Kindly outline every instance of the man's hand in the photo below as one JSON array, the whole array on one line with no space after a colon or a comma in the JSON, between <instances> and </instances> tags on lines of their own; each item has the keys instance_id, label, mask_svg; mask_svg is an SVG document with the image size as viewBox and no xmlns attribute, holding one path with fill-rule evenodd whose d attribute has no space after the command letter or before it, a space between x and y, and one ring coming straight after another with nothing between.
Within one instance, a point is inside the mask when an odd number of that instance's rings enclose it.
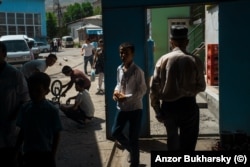
<instances>
[{"instance_id":1,"label":"man's hand","mask_svg":"<svg viewBox=\"0 0 250 167\"><path fill-rule=\"evenodd\" d=\"M164 123L165 119L165 118L162 112L161 113L161 109L160 106L156 106L154 107L153 107L155 111L156 116L155 114L155 116L158 121L162 123Z\"/></svg>"},{"instance_id":2,"label":"man's hand","mask_svg":"<svg viewBox=\"0 0 250 167\"><path fill-rule=\"evenodd\" d=\"M67 96L66 95L66 92L62 92L60 96L63 97Z\"/></svg>"},{"instance_id":3,"label":"man's hand","mask_svg":"<svg viewBox=\"0 0 250 167\"><path fill-rule=\"evenodd\" d=\"M126 98L124 94L122 93L117 92L119 91L115 91L113 95L113 99L116 101L122 102L126 100Z\"/></svg>"},{"instance_id":4,"label":"man's hand","mask_svg":"<svg viewBox=\"0 0 250 167\"><path fill-rule=\"evenodd\" d=\"M114 91L113 95L113 99L114 101L118 101L118 96L119 92L118 91Z\"/></svg>"},{"instance_id":5,"label":"man's hand","mask_svg":"<svg viewBox=\"0 0 250 167\"><path fill-rule=\"evenodd\" d=\"M158 122L163 123L164 123L165 119L163 115L159 112L155 114L157 115L155 116L158 121Z\"/></svg>"}]
</instances>

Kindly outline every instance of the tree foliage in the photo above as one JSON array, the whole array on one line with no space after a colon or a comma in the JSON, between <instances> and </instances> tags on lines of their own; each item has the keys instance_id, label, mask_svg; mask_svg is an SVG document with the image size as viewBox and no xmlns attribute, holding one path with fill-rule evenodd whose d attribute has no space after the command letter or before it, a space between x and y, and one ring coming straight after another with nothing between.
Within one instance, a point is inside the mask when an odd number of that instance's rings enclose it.
<instances>
[{"instance_id":1,"label":"tree foliage","mask_svg":"<svg viewBox=\"0 0 250 167\"><path fill-rule=\"evenodd\" d=\"M98 6L94 8L94 15L101 15L102 13L101 7Z\"/></svg>"},{"instance_id":2,"label":"tree foliage","mask_svg":"<svg viewBox=\"0 0 250 167\"><path fill-rule=\"evenodd\" d=\"M52 38L56 36L57 34L57 20L55 14L54 14L50 12L49 12L47 13L46 14L46 19L47 25L46 23L47 29L47 36L50 38Z\"/></svg>"},{"instance_id":3,"label":"tree foliage","mask_svg":"<svg viewBox=\"0 0 250 167\"><path fill-rule=\"evenodd\" d=\"M73 21L78 20L85 17L92 16L94 12L93 13L93 8L91 4L92 3L86 2L84 3L80 3L82 4L76 3L72 4L74 5L70 5L66 8L66 12L63 15L63 20L64 24L66 24Z\"/></svg>"}]
</instances>

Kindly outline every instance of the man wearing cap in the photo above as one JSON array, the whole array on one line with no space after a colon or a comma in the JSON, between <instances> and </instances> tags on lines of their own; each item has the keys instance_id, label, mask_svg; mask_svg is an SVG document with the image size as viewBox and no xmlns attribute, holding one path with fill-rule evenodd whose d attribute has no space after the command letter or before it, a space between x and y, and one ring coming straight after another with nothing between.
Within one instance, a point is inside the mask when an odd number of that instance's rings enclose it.
<instances>
[{"instance_id":1,"label":"man wearing cap","mask_svg":"<svg viewBox=\"0 0 250 167\"><path fill-rule=\"evenodd\" d=\"M154 108L157 120L163 123L167 131L168 143L167 141L168 150L175 150L194 151L199 133L199 109L196 100L196 95L200 92L204 91L206 86L205 82L203 64L201 60L196 56L189 54L186 50L189 41L187 36L188 34L188 28L182 25L176 25L171 27L171 38L170 42L172 51L162 56L156 63L153 78L151 84L151 91L150 95L151 101L151 106Z\"/></svg>"}]
</instances>

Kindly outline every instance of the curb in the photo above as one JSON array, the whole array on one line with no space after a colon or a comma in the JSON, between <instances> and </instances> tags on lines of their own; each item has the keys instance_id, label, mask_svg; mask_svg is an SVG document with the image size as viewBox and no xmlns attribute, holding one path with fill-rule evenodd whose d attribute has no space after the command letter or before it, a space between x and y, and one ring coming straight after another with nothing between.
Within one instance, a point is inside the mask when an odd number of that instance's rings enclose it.
<instances>
[{"instance_id":1,"label":"curb","mask_svg":"<svg viewBox=\"0 0 250 167\"><path fill-rule=\"evenodd\" d=\"M116 148L116 142L114 142L110 155L108 160L105 166L106 167L111 167L111 166L115 152Z\"/></svg>"}]
</instances>

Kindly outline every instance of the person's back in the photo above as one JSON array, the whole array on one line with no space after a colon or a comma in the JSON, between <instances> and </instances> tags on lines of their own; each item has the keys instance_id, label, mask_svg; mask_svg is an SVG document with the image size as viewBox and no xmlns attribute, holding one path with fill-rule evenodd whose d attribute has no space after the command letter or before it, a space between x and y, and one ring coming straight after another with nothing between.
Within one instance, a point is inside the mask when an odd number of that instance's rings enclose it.
<instances>
[{"instance_id":1,"label":"person's back","mask_svg":"<svg viewBox=\"0 0 250 167\"><path fill-rule=\"evenodd\" d=\"M33 60L29 62L25 63L21 69L21 71L24 75L26 79L30 77L34 72L45 72L48 67L54 65L57 60L57 56L54 54L50 54L44 59L39 59Z\"/></svg>"},{"instance_id":2,"label":"person's back","mask_svg":"<svg viewBox=\"0 0 250 167\"><path fill-rule=\"evenodd\" d=\"M84 81L84 88L88 90L89 90L90 86L91 86L91 82L89 78L81 71L77 69L73 69L69 66L64 66L62 69L62 73L65 75L70 77L70 81L61 87L63 88L67 87L66 88L61 94L61 96L66 96L66 92L67 93L70 88L71 90L71 88L75 82L77 78L82 78Z\"/></svg>"},{"instance_id":3,"label":"person's back","mask_svg":"<svg viewBox=\"0 0 250 167\"><path fill-rule=\"evenodd\" d=\"M28 80L28 84L30 95L32 101L22 107L18 116L17 122L17 126L19 126L20 130L16 146L18 149L23 143L24 161L28 166L44 166L55 167L55 156L57 147L59 140L59 133L62 129L62 126L59 115L59 110L48 101L47 101L45 97L49 92L50 79L48 75L42 72L38 72L31 75Z\"/></svg>"},{"instance_id":4,"label":"person's back","mask_svg":"<svg viewBox=\"0 0 250 167\"><path fill-rule=\"evenodd\" d=\"M202 69L202 63L199 58L196 57L182 52L179 48L175 48L173 51L163 56L158 60L156 64L156 68L160 70L159 74L160 74L161 81L158 86L154 89L158 89L161 99L167 101L172 101L180 98L184 96L194 96L199 92L197 91L202 91L204 87L204 85L200 85L200 84L201 83L196 81L197 76L200 75L199 70ZM156 83L155 80L154 83Z\"/></svg>"},{"instance_id":5,"label":"person's back","mask_svg":"<svg viewBox=\"0 0 250 167\"><path fill-rule=\"evenodd\" d=\"M79 103L80 101L80 103L79 107L84 111L87 117L93 117L94 115L95 110L93 102L89 93L87 90L82 90L84 91L79 91L78 96L77 94L77 99L80 99Z\"/></svg>"},{"instance_id":6,"label":"person's back","mask_svg":"<svg viewBox=\"0 0 250 167\"><path fill-rule=\"evenodd\" d=\"M74 96L67 99L66 101L66 105L62 104L60 106L61 111L68 117L73 120L82 125L83 125L89 121L94 117L94 111L95 113L94 105L92 101L91 97L89 93L84 87L84 79L80 78L76 78L75 84L75 88L77 92L78 91L77 95ZM76 101L74 102L75 103L71 105L70 102L72 100Z\"/></svg>"},{"instance_id":7,"label":"person's back","mask_svg":"<svg viewBox=\"0 0 250 167\"><path fill-rule=\"evenodd\" d=\"M171 27L171 35L170 33L172 52L171 52L164 55L157 61L151 85L151 91L150 95L151 101L151 105L155 110L157 121L164 123L168 135L167 144L169 151L176 151L180 150L185 151L194 151L199 133L199 108L196 102L196 96L199 92L204 91L206 87L203 70L203 66L201 60L197 57L190 55L186 50L189 41L188 38L188 28L182 25L175 25Z\"/></svg>"},{"instance_id":8,"label":"person's back","mask_svg":"<svg viewBox=\"0 0 250 167\"><path fill-rule=\"evenodd\" d=\"M91 82L89 78L81 71L77 69L74 69L72 75L71 74L71 78L74 82L77 78L82 78L84 81L84 88L88 90L89 90L90 86L91 86Z\"/></svg>"},{"instance_id":9,"label":"person's back","mask_svg":"<svg viewBox=\"0 0 250 167\"><path fill-rule=\"evenodd\" d=\"M20 69L23 74L24 74L25 78L29 78L34 72L39 72L37 71L43 72L45 71L47 67L46 66L46 61L41 59L35 59L37 60L33 60L28 62L23 65L21 69Z\"/></svg>"},{"instance_id":10,"label":"person's back","mask_svg":"<svg viewBox=\"0 0 250 167\"><path fill-rule=\"evenodd\" d=\"M11 65L6 62L5 59L7 55L7 48L3 42L0 42L0 93L0 147L0 152L1 156L2 154L1 148L13 147L14 141L12 140L15 133L15 124L16 116L22 104L23 103L29 101L29 96L27 84L25 79L22 73L17 69Z\"/></svg>"}]
</instances>

